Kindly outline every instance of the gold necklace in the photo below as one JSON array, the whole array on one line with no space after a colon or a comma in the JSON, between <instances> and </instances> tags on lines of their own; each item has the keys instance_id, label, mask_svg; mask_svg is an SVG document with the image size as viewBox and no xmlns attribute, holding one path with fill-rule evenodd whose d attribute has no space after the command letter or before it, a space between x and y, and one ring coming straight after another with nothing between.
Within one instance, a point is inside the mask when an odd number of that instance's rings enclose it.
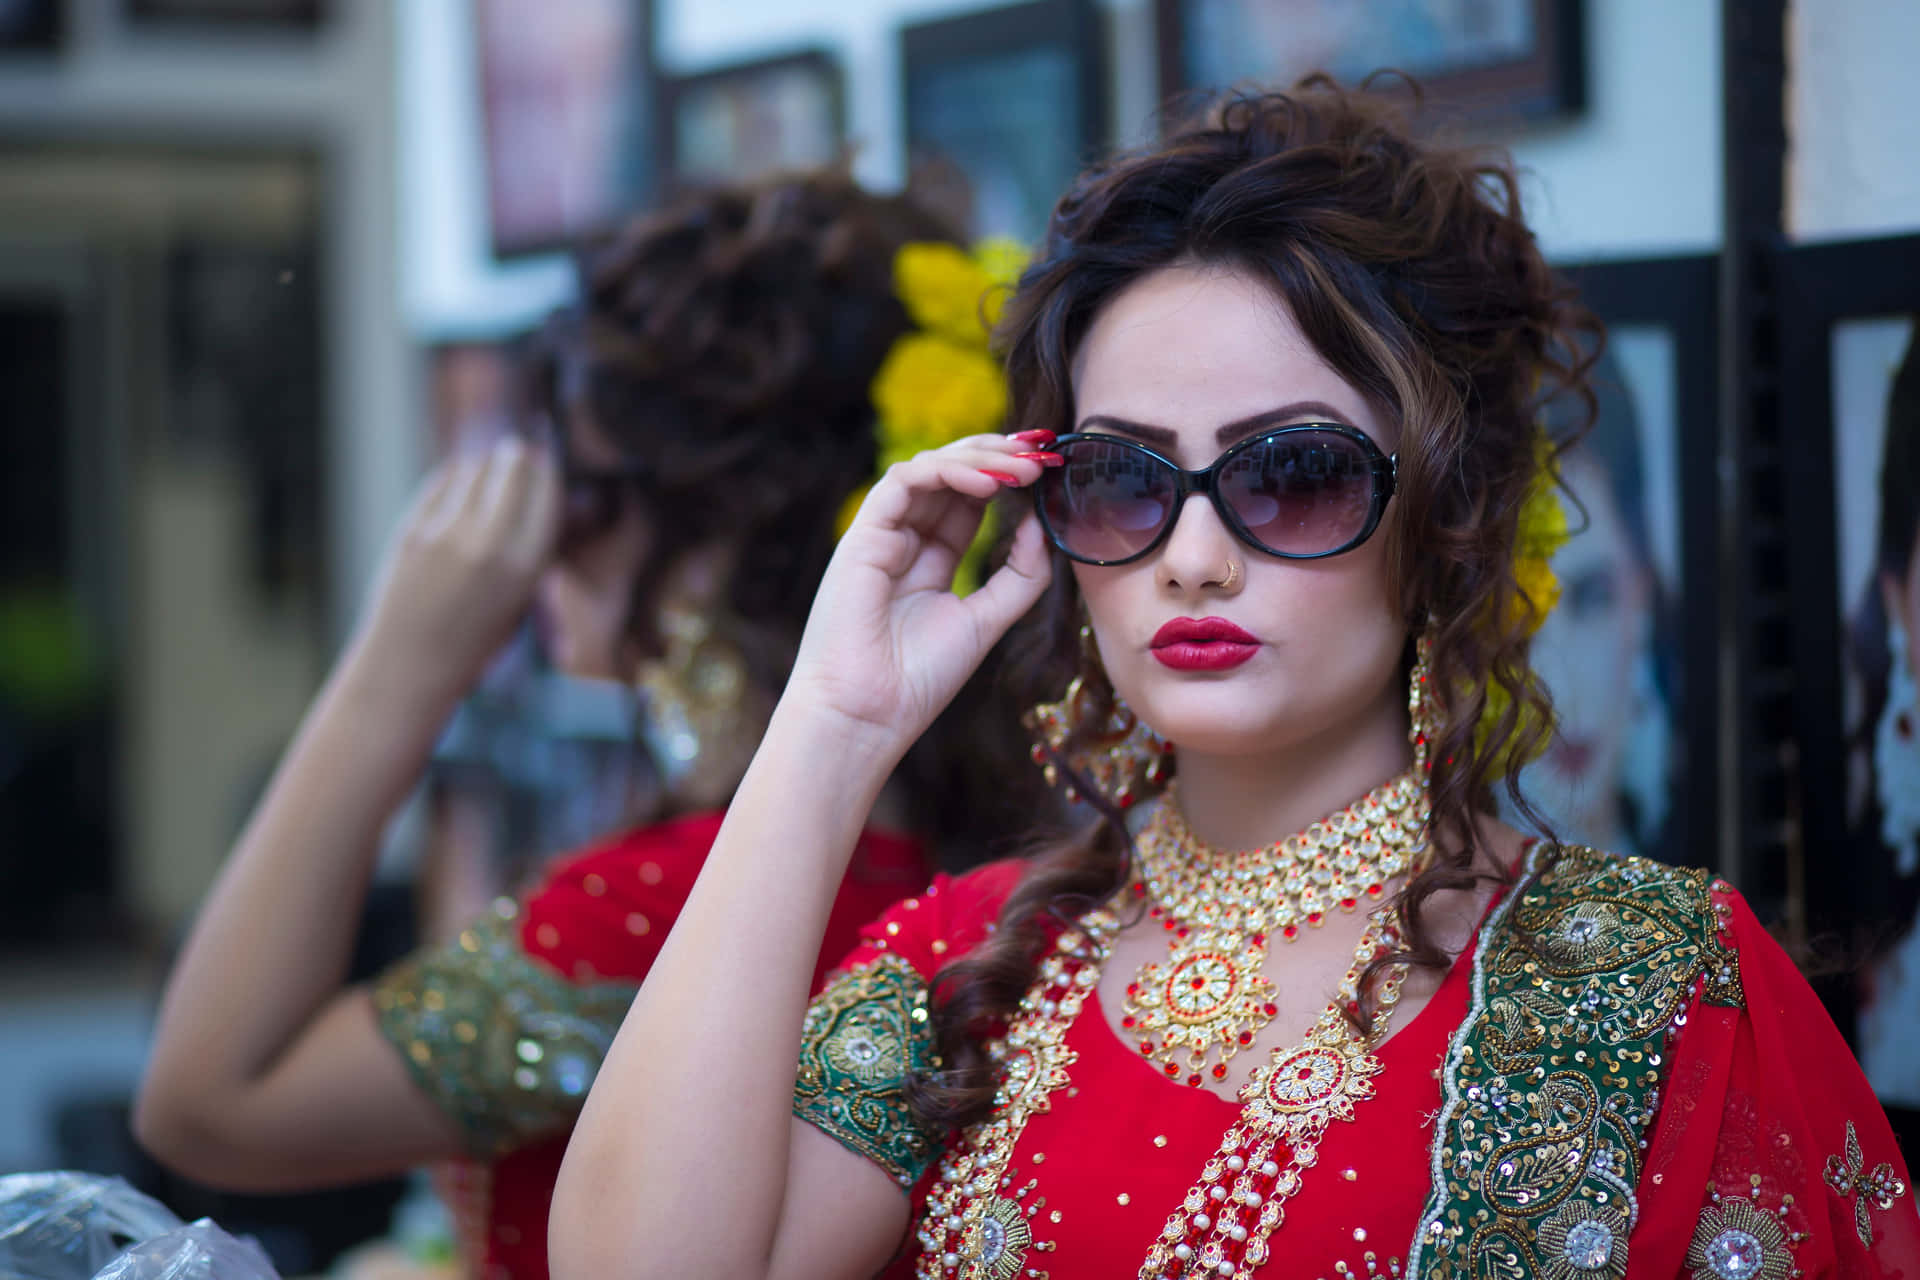
<instances>
[{"instance_id":1,"label":"gold necklace","mask_svg":"<svg viewBox=\"0 0 1920 1280\"><path fill-rule=\"evenodd\" d=\"M1407 971L1405 964L1390 965L1379 983L1379 997L1370 1034L1361 1034L1348 1020L1345 1011L1357 1004L1360 978L1370 963L1398 945L1399 935L1392 922L1370 918L1339 991L1301 1043L1277 1048L1240 1091L1241 1110L1178 1208L1173 1211L1138 1272L1140 1280L1190 1276L1243 1274L1257 1269L1270 1255L1268 1240L1284 1219L1285 1202L1301 1187L1304 1171L1316 1162L1320 1142L1333 1120L1352 1120L1356 1104L1375 1095L1373 1080L1382 1066L1371 1050L1384 1038Z\"/></svg>"},{"instance_id":2,"label":"gold necklace","mask_svg":"<svg viewBox=\"0 0 1920 1280\"><path fill-rule=\"evenodd\" d=\"M1160 1064L1165 1076L1201 1087L1210 1055L1217 1054L1209 1073L1216 1082L1228 1078L1227 1063L1278 1014L1262 967L1273 934L1291 942L1303 924L1317 928L1333 908L1352 913L1364 902L1379 903L1392 878L1409 873L1425 847L1429 811L1424 771L1417 765L1342 811L1271 847L1229 854L1215 852L1191 833L1180 811L1176 786L1170 786L1136 843L1139 863L1133 890L1170 936L1168 958L1144 964L1124 992L1122 1027L1135 1037L1139 1053Z\"/></svg>"}]
</instances>

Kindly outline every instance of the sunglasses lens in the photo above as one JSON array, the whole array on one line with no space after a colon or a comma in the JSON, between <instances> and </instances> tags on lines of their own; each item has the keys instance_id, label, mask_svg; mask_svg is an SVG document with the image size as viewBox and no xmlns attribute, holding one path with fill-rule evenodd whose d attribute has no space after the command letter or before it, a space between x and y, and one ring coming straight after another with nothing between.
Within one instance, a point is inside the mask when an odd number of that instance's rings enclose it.
<instances>
[{"instance_id":1,"label":"sunglasses lens","mask_svg":"<svg viewBox=\"0 0 1920 1280\"><path fill-rule=\"evenodd\" d=\"M1374 481L1369 457L1359 444L1338 432L1293 431L1255 441L1232 458L1217 479L1220 496L1256 542L1272 552L1300 556L1321 555L1351 543L1365 528L1372 504Z\"/></svg>"},{"instance_id":2,"label":"sunglasses lens","mask_svg":"<svg viewBox=\"0 0 1920 1280\"><path fill-rule=\"evenodd\" d=\"M1177 480L1169 467L1143 450L1125 443L1106 439L1084 439L1059 447L1065 464L1046 473L1040 484L1040 502L1045 524L1056 545L1070 556L1087 561L1120 561L1136 555L1152 543L1172 517Z\"/></svg>"}]
</instances>

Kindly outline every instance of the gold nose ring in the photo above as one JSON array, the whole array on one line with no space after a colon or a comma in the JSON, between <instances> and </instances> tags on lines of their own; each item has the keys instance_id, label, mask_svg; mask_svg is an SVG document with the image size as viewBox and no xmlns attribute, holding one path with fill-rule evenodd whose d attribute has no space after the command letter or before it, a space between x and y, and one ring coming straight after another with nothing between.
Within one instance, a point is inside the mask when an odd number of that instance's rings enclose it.
<instances>
[{"instance_id":1,"label":"gold nose ring","mask_svg":"<svg viewBox=\"0 0 1920 1280\"><path fill-rule=\"evenodd\" d=\"M1225 576L1220 583L1223 590L1231 591L1235 589L1239 583L1241 570L1238 561L1230 559Z\"/></svg>"}]
</instances>

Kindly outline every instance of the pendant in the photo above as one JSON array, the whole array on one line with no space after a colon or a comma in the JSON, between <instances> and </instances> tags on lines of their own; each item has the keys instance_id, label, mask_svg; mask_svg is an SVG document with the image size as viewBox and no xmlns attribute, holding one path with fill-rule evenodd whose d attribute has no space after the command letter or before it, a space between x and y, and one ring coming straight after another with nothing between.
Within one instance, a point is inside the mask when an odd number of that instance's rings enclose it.
<instances>
[{"instance_id":1,"label":"pendant","mask_svg":"<svg viewBox=\"0 0 1920 1280\"><path fill-rule=\"evenodd\" d=\"M1273 984L1263 973L1267 939L1263 933L1247 935L1232 931L1199 930L1177 925L1169 958L1144 965L1126 989L1122 1027L1138 1036L1138 1051L1161 1066L1167 1077L1201 1088L1210 1051L1219 1050L1210 1074L1216 1082L1228 1077L1227 1061L1252 1044L1260 1031L1277 1015Z\"/></svg>"}]
</instances>

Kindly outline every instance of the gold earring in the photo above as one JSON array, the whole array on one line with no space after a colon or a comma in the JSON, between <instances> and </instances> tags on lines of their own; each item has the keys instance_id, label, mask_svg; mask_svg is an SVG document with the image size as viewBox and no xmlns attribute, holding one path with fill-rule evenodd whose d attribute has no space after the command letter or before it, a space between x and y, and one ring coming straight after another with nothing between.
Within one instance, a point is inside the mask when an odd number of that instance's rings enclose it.
<instances>
[{"instance_id":1,"label":"gold earring","mask_svg":"<svg viewBox=\"0 0 1920 1280\"><path fill-rule=\"evenodd\" d=\"M1123 809L1131 806L1144 794L1161 789L1172 776L1175 748L1144 725L1113 689L1101 666L1089 624L1080 628L1081 666L1059 702L1039 703L1028 711L1022 721L1037 737L1032 753L1050 786L1060 786L1063 772L1097 788L1110 802ZM1077 798L1077 787L1069 780L1065 788L1069 800Z\"/></svg>"},{"instance_id":2,"label":"gold earring","mask_svg":"<svg viewBox=\"0 0 1920 1280\"><path fill-rule=\"evenodd\" d=\"M643 698L643 735L668 791L696 793L703 802L713 790L722 802L750 757L757 736L747 731L754 714L745 656L721 634L710 617L690 609L668 606L656 616L664 653L643 665L637 683Z\"/></svg>"},{"instance_id":3,"label":"gold earring","mask_svg":"<svg viewBox=\"0 0 1920 1280\"><path fill-rule=\"evenodd\" d=\"M1409 719L1409 742L1413 749L1415 766L1423 777L1431 775L1430 751L1431 743L1438 731L1437 708L1432 696L1430 655L1431 643L1429 634L1424 628L1416 639L1415 661L1410 672L1408 701Z\"/></svg>"}]
</instances>

